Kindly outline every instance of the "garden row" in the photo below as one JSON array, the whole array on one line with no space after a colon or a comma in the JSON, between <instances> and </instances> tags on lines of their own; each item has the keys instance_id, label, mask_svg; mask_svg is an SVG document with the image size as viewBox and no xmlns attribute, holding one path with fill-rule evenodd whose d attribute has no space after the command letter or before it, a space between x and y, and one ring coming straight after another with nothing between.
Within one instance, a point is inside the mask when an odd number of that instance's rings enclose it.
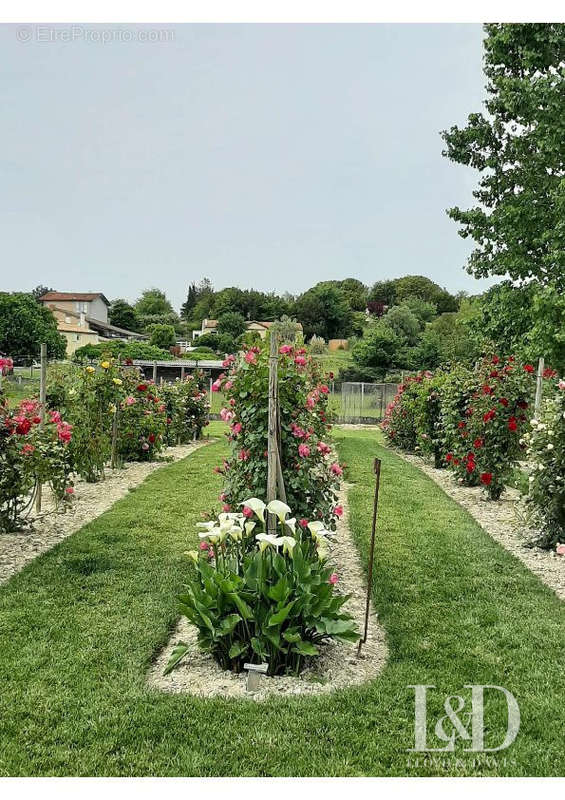
<instances>
[{"instance_id":1,"label":"garden row","mask_svg":"<svg viewBox=\"0 0 565 800\"><path fill-rule=\"evenodd\" d=\"M32 504L38 485L49 484L57 501L70 503L73 493L73 476L79 476L90 483L103 479L106 465L110 462L114 467L129 461L150 461L156 459L166 446L185 443L199 437L208 420L207 396L199 375L191 376L182 381L157 387L151 382L141 381L136 370L122 367L110 360L103 360L98 367L91 366L70 372L61 370L54 373L47 387L45 408L35 399L24 399L16 409L10 409L0 394L0 531L15 529L21 522L22 515Z\"/></svg>"},{"instance_id":2,"label":"garden row","mask_svg":"<svg viewBox=\"0 0 565 800\"><path fill-rule=\"evenodd\" d=\"M498 500L520 464L525 461L528 474L527 508L540 534L537 544L549 549L565 539L565 380L558 380L555 371L549 368L544 371L545 397L534 417L533 404L536 384L533 366L510 357L505 359L494 355L477 362L474 367L457 364L434 373L424 372L405 381L387 410L383 426L389 443L403 450L421 453L433 457L435 467L452 469L460 485L483 486L489 500Z\"/></svg>"},{"instance_id":3,"label":"garden row","mask_svg":"<svg viewBox=\"0 0 565 800\"><path fill-rule=\"evenodd\" d=\"M356 641L358 637L353 620L342 608L347 598L334 591L339 577L327 563L328 541L343 510L337 503L337 491L342 470L328 441L331 428L327 409L329 389L322 381L317 367L302 349L286 343L277 350L278 420L276 447L280 456L279 499L266 496L268 482L269 394L269 353L266 348L252 347L224 362L227 371L211 386L214 392L223 392L225 403L220 416L229 426L230 457L214 470L223 477L224 484L219 499L224 508L218 517L200 523L200 548L189 553L194 563L180 599L180 610L198 629L198 643L216 659L223 668L239 672L245 662L267 663L269 675L300 672L305 658L319 655L321 645L329 640ZM174 650L168 669L172 669L189 649L181 645Z\"/></svg>"}]
</instances>

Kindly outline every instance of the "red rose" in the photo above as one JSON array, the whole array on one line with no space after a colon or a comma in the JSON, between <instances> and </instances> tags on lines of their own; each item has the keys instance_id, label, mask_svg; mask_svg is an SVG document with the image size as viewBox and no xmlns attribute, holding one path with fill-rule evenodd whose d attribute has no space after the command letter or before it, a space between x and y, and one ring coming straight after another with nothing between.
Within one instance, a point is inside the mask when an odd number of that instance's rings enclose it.
<instances>
[{"instance_id":1,"label":"red rose","mask_svg":"<svg viewBox=\"0 0 565 800\"><path fill-rule=\"evenodd\" d=\"M489 386L487 385L483 385L482 390L484 395L489 395L493 393L493 389Z\"/></svg>"},{"instance_id":2,"label":"red rose","mask_svg":"<svg viewBox=\"0 0 565 800\"><path fill-rule=\"evenodd\" d=\"M483 422L487 423L488 422L492 420L496 416L496 412L494 410L490 410L483 415Z\"/></svg>"},{"instance_id":3,"label":"red rose","mask_svg":"<svg viewBox=\"0 0 565 800\"><path fill-rule=\"evenodd\" d=\"M496 365L497 364L498 364L500 360L498 356L494 355L492 358L491 362Z\"/></svg>"},{"instance_id":4,"label":"red rose","mask_svg":"<svg viewBox=\"0 0 565 800\"><path fill-rule=\"evenodd\" d=\"M464 421L460 421L458 424L458 428L460 429L465 428L466 424Z\"/></svg>"},{"instance_id":5,"label":"red rose","mask_svg":"<svg viewBox=\"0 0 565 800\"><path fill-rule=\"evenodd\" d=\"M510 417L508 423L508 427L510 431L516 431L517 429L517 421L515 417Z\"/></svg>"},{"instance_id":6,"label":"red rose","mask_svg":"<svg viewBox=\"0 0 565 800\"><path fill-rule=\"evenodd\" d=\"M479 449L484 445L484 441L482 438L478 438L474 440L473 445L475 449Z\"/></svg>"},{"instance_id":7,"label":"red rose","mask_svg":"<svg viewBox=\"0 0 565 800\"><path fill-rule=\"evenodd\" d=\"M485 473L481 473L480 478L481 483L482 483L486 486L490 485L493 476L492 473L486 472Z\"/></svg>"},{"instance_id":8,"label":"red rose","mask_svg":"<svg viewBox=\"0 0 565 800\"><path fill-rule=\"evenodd\" d=\"M524 371L526 371L528 373L532 373L534 372L534 368L532 365L528 364L524 365Z\"/></svg>"},{"instance_id":9,"label":"red rose","mask_svg":"<svg viewBox=\"0 0 565 800\"><path fill-rule=\"evenodd\" d=\"M556 376L557 374L556 370L553 369L548 367L544 369L543 374L543 378L548 379L550 379Z\"/></svg>"},{"instance_id":10,"label":"red rose","mask_svg":"<svg viewBox=\"0 0 565 800\"><path fill-rule=\"evenodd\" d=\"M523 409L524 409L528 408L528 404L529 405L527 401L519 401L517 404L518 408Z\"/></svg>"},{"instance_id":11,"label":"red rose","mask_svg":"<svg viewBox=\"0 0 565 800\"><path fill-rule=\"evenodd\" d=\"M509 403L508 404L508 399L504 397L500 398L499 399L499 403L500 403L505 407L507 407Z\"/></svg>"},{"instance_id":12,"label":"red rose","mask_svg":"<svg viewBox=\"0 0 565 800\"><path fill-rule=\"evenodd\" d=\"M446 456L446 460L447 462L451 462L453 459L453 455L452 453L448 453Z\"/></svg>"},{"instance_id":13,"label":"red rose","mask_svg":"<svg viewBox=\"0 0 565 800\"><path fill-rule=\"evenodd\" d=\"M460 459L456 458L454 458L453 461L454 465L457 466L460 464Z\"/></svg>"},{"instance_id":14,"label":"red rose","mask_svg":"<svg viewBox=\"0 0 565 800\"><path fill-rule=\"evenodd\" d=\"M147 389L147 385L145 384L140 384L137 386L137 390L141 392L145 392Z\"/></svg>"},{"instance_id":15,"label":"red rose","mask_svg":"<svg viewBox=\"0 0 565 800\"><path fill-rule=\"evenodd\" d=\"M16 433L20 435L24 435L28 433L31 428L31 423L29 419L25 418L16 426Z\"/></svg>"},{"instance_id":16,"label":"red rose","mask_svg":"<svg viewBox=\"0 0 565 800\"><path fill-rule=\"evenodd\" d=\"M151 443L154 443L155 441L155 434L151 433L148 437L148 441Z\"/></svg>"}]
</instances>

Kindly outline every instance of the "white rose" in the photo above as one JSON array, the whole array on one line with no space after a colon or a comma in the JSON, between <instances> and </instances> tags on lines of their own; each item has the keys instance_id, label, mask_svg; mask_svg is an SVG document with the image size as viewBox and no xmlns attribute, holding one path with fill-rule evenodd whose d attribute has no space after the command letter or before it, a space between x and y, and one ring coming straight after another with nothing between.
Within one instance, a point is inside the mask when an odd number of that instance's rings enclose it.
<instances>
[{"instance_id":1,"label":"white rose","mask_svg":"<svg viewBox=\"0 0 565 800\"><path fill-rule=\"evenodd\" d=\"M552 443L548 443L547 446L547 450L551 451L552 450L554 449L554 445Z\"/></svg>"}]
</instances>

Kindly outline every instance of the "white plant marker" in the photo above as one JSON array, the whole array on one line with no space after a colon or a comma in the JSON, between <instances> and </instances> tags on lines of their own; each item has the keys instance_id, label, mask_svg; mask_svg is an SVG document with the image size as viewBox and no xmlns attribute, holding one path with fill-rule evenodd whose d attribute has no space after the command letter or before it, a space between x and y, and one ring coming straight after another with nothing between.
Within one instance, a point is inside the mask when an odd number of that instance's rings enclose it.
<instances>
[{"instance_id":1,"label":"white plant marker","mask_svg":"<svg viewBox=\"0 0 565 800\"><path fill-rule=\"evenodd\" d=\"M267 673L268 667L267 663L256 664L244 663L244 669L247 670L246 687L246 692L251 693L258 691L260 685L261 675Z\"/></svg>"}]
</instances>

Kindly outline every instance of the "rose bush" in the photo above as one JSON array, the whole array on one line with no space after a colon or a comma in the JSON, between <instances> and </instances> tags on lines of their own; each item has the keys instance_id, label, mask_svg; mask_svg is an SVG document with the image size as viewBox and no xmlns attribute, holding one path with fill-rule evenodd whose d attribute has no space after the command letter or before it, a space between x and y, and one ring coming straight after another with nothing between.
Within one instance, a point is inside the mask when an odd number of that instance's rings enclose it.
<instances>
[{"instance_id":1,"label":"rose bush","mask_svg":"<svg viewBox=\"0 0 565 800\"><path fill-rule=\"evenodd\" d=\"M62 418L58 412L48 412L42 429L40 425L40 408L36 400L23 400L16 410L10 410L5 400L0 397L0 531L13 530L21 524L24 512L32 505L37 484L49 484L57 501L69 500L72 492L72 483L70 479L71 465L69 454L69 443L72 438L72 426Z\"/></svg>"},{"instance_id":2,"label":"rose bush","mask_svg":"<svg viewBox=\"0 0 565 800\"><path fill-rule=\"evenodd\" d=\"M185 378L185 379L161 386L159 391L165 405L167 418L166 443L170 445L187 443L195 438L200 438L202 430L208 423L209 406L207 393L204 388L202 373L196 373Z\"/></svg>"},{"instance_id":3,"label":"rose bush","mask_svg":"<svg viewBox=\"0 0 565 800\"><path fill-rule=\"evenodd\" d=\"M526 500L530 510L532 521L539 527L541 534L535 544L547 548L552 548L565 541L565 380L561 380L556 385L557 390L555 396L546 398L536 418L531 420L531 430L525 437L529 466L529 493Z\"/></svg>"},{"instance_id":4,"label":"rose bush","mask_svg":"<svg viewBox=\"0 0 565 800\"><path fill-rule=\"evenodd\" d=\"M278 369L278 388L280 412L280 428L279 447L287 500L302 520L323 520L327 527L334 528L342 509L336 503L337 491L342 470L328 441L331 428L328 406L329 389L321 379L317 365L307 356L303 348L296 349L291 345L284 345L280 347ZM228 437L232 447L232 456L216 469L225 476L225 486L221 498L227 512L250 493L264 498L267 481L268 386L269 380L268 350L254 347L237 357L229 356L224 363L227 371L213 385L212 390L225 392L226 405L220 415L230 426Z\"/></svg>"},{"instance_id":5,"label":"rose bush","mask_svg":"<svg viewBox=\"0 0 565 800\"><path fill-rule=\"evenodd\" d=\"M299 673L305 658L319 655L319 645L329 640L354 641L358 639L354 620L341 609L347 598L334 592L338 577L326 563L326 539L331 535L320 522L312 522L305 529L299 525L286 504L275 500L267 506L258 498L250 498L240 503L241 512L222 513L217 520L200 524L200 550L189 552L196 568L179 599L181 612L197 627L199 647L211 653L223 668L239 672L245 662L268 662L268 674ZM176 647L166 670L170 671L189 649L182 644ZM276 533L266 533L266 510L277 518Z\"/></svg>"}]
</instances>

